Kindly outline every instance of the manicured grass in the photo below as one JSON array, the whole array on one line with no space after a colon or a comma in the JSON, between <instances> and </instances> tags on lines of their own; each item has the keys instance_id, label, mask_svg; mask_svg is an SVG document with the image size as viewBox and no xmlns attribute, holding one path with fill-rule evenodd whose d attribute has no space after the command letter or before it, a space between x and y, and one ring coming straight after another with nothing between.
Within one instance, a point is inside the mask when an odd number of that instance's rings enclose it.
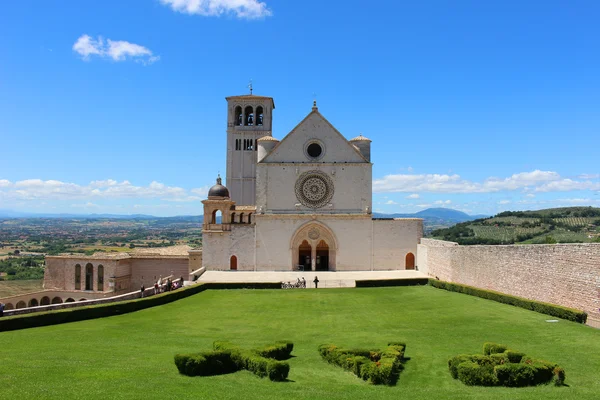
<instances>
[{"instance_id":1,"label":"manicured grass","mask_svg":"<svg viewBox=\"0 0 600 400\"><path fill-rule=\"evenodd\" d=\"M314 290L210 290L173 303L121 316L25 330L0 333L0 399L132 399L136 398L177 399L197 398L208 399L478 399L595 399L600 391L600 331L572 322L547 323L548 316L470 296L426 287L381 288ZM566 369L566 387L493 388L469 387L450 377L446 360L455 355L481 353L485 341L502 343L534 357L556 362ZM221 376L192 378L178 374L173 359L174 353L210 350L213 340L227 340L245 347L264 345L281 339L294 341L289 382L279 383L259 378L246 371ZM342 369L324 362L316 351L319 344L334 343L345 346L383 348L387 341L407 341L407 362L396 386L390 387L369 385Z\"/></svg>"},{"instance_id":2,"label":"manicured grass","mask_svg":"<svg viewBox=\"0 0 600 400\"><path fill-rule=\"evenodd\" d=\"M0 281L0 298L13 296L28 293L35 292L43 290L42 283L43 285L43 279L38 279L36 280L14 280Z\"/></svg>"}]
</instances>

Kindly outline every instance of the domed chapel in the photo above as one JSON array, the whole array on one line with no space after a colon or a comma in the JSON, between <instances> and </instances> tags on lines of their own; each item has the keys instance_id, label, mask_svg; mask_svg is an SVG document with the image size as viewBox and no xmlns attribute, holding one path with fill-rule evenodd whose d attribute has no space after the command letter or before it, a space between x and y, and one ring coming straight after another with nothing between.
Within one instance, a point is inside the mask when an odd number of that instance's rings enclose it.
<instances>
[{"instance_id":1,"label":"domed chapel","mask_svg":"<svg viewBox=\"0 0 600 400\"><path fill-rule=\"evenodd\" d=\"M284 270L324 271L381 270L414 269L418 243L423 234L423 220L415 218L372 218L372 183L371 140L361 135L348 140L320 113L315 102L309 114L280 141L272 136L273 112L275 108L273 98L250 94L227 97L226 185L219 176L215 185L210 188L207 199L203 201L204 209L202 266L209 270L279 271Z\"/></svg>"}]
</instances>

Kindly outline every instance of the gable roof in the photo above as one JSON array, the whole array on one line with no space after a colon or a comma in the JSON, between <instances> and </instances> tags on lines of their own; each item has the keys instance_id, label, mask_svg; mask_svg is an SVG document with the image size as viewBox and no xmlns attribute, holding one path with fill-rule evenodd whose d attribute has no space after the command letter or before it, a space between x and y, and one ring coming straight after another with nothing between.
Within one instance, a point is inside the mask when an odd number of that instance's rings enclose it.
<instances>
[{"instance_id":1,"label":"gable roof","mask_svg":"<svg viewBox=\"0 0 600 400\"><path fill-rule=\"evenodd\" d=\"M289 141L290 139L301 126L314 115L318 116L334 133L336 135L346 143L349 149L355 153L362 161L366 163L370 163L355 146L352 145L330 122L320 113L315 105L310 113L287 134L269 153L261 162L264 163L274 162L269 160L270 156L276 153L276 152L280 147L285 146L286 141Z\"/></svg>"}]
</instances>

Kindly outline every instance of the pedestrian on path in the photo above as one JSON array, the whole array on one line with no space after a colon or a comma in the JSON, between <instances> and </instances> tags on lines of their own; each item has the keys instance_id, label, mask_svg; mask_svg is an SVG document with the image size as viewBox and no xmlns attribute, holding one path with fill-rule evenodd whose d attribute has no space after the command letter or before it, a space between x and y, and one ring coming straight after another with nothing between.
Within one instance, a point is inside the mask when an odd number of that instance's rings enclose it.
<instances>
[{"instance_id":1,"label":"pedestrian on path","mask_svg":"<svg viewBox=\"0 0 600 400\"><path fill-rule=\"evenodd\" d=\"M144 296L145 287L142 283L141 288L141 298L145 297Z\"/></svg>"},{"instance_id":2,"label":"pedestrian on path","mask_svg":"<svg viewBox=\"0 0 600 400\"><path fill-rule=\"evenodd\" d=\"M317 276L316 275L313 281L315 285L315 288L319 288L318 287L319 280Z\"/></svg>"}]
</instances>

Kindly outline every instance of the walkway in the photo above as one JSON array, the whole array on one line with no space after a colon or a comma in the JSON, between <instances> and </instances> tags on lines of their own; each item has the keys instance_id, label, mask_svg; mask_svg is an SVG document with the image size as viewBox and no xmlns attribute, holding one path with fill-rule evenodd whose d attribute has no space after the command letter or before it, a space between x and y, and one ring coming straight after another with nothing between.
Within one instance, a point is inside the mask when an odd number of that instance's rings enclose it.
<instances>
[{"instance_id":1,"label":"walkway","mask_svg":"<svg viewBox=\"0 0 600 400\"><path fill-rule=\"evenodd\" d=\"M293 271L207 271L197 280L201 282L216 282L220 283L233 282L237 283L250 282L296 282L298 278L304 277L307 282L307 288L314 288L313 278L318 275L319 283L319 288L328 288L355 287L357 280L407 279L429 278L422 272L411 270L398 270L396 271L342 271L338 272L326 271L307 271L303 272Z\"/></svg>"}]
</instances>

